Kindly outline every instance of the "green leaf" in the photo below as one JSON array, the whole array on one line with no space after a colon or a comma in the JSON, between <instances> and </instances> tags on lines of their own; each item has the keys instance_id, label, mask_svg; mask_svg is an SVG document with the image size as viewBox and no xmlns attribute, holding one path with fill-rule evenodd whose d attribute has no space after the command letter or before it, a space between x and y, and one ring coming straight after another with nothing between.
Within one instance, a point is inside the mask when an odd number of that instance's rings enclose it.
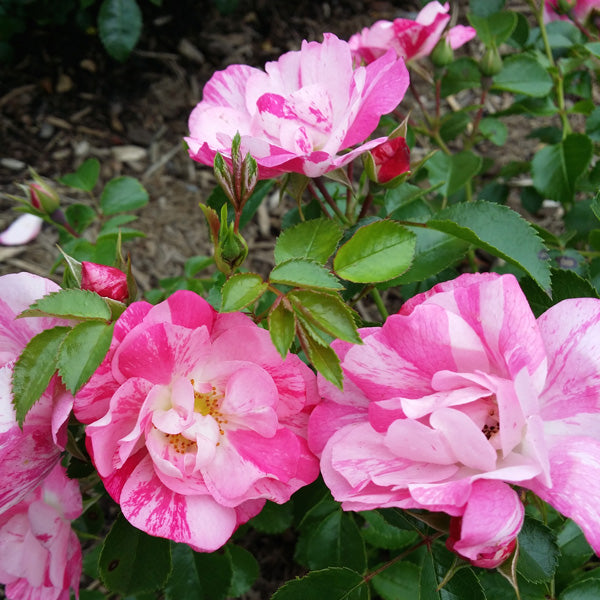
<instances>
[{"instance_id":1,"label":"green leaf","mask_svg":"<svg viewBox=\"0 0 600 600\"><path fill-rule=\"evenodd\" d=\"M469 8L470 12L479 17L487 17L496 13L502 10L506 0L469 0Z\"/></svg>"},{"instance_id":2,"label":"green leaf","mask_svg":"<svg viewBox=\"0 0 600 600\"><path fill-rule=\"evenodd\" d=\"M313 570L335 566L339 567L345 566L361 573L365 571L367 564L365 546L353 516L349 513L338 510L323 519L311 533L308 543L308 567Z\"/></svg>"},{"instance_id":3,"label":"green leaf","mask_svg":"<svg viewBox=\"0 0 600 600\"><path fill-rule=\"evenodd\" d=\"M589 116L586 121L586 133L590 138L591 140L596 142L600 141L600 106L595 108Z\"/></svg>"},{"instance_id":4,"label":"green leaf","mask_svg":"<svg viewBox=\"0 0 600 600\"><path fill-rule=\"evenodd\" d=\"M414 259L408 271L392 281L397 285L422 281L441 272L446 268L456 264L463 259L470 245L467 241L442 232L423 228L406 226L413 231L417 239Z\"/></svg>"},{"instance_id":5,"label":"green leaf","mask_svg":"<svg viewBox=\"0 0 600 600\"><path fill-rule=\"evenodd\" d=\"M459 190L477 174L481 168L482 162L481 157L476 155L470 151L462 151L455 155L449 156L441 152L437 152L426 164L431 184L435 185L439 183L443 183L440 189L440 193L447 197L453 194Z\"/></svg>"},{"instance_id":6,"label":"green leaf","mask_svg":"<svg viewBox=\"0 0 600 600\"><path fill-rule=\"evenodd\" d=\"M267 289L267 283L263 282L261 275L251 273L239 273L229 278L222 287L222 302L221 311L226 312L231 312L238 311L248 306L258 300Z\"/></svg>"},{"instance_id":7,"label":"green leaf","mask_svg":"<svg viewBox=\"0 0 600 600\"><path fill-rule=\"evenodd\" d=\"M85 160L74 173L67 174L59 178L58 181L68 186L88 192L92 190L96 184L100 173L100 164L98 160L94 158L90 158Z\"/></svg>"},{"instance_id":8,"label":"green leaf","mask_svg":"<svg viewBox=\"0 0 600 600\"><path fill-rule=\"evenodd\" d=\"M526 517L518 537L519 547L519 557L516 570L527 580L534 583L550 582L557 567L560 552L554 535L551 529L534 518Z\"/></svg>"},{"instance_id":9,"label":"green leaf","mask_svg":"<svg viewBox=\"0 0 600 600\"><path fill-rule=\"evenodd\" d=\"M341 278L358 283L382 282L398 276L408 269L413 258L416 241L414 234L398 223L390 220L381 220L359 228L350 239L340 247L333 261L334 270Z\"/></svg>"},{"instance_id":10,"label":"green leaf","mask_svg":"<svg viewBox=\"0 0 600 600\"><path fill-rule=\"evenodd\" d=\"M490 117L486 117L480 120L479 128L482 134L494 144L498 146L502 146L506 143L508 136L508 128L503 122L496 118Z\"/></svg>"},{"instance_id":11,"label":"green leaf","mask_svg":"<svg viewBox=\"0 0 600 600\"><path fill-rule=\"evenodd\" d=\"M57 367L62 380L69 391L75 394L88 380L103 360L110 346L114 327L114 323L107 325L103 322L93 321L86 321L73 327L64 339L59 349Z\"/></svg>"},{"instance_id":12,"label":"green leaf","mask_svg":"<svg viewBox=\"0 0 600 600\"><path fill-rule=\"evenodd\" d=\"M252 554L243 548L229 543L225 548L225 552L231 561L232 573L231 583L228 592L228 597L236 598L240 596L250 589L257 578L259 574L259 566L256 560Z\"/></svg>"},{"instance_id":13,"label":"green leaf","mask_svg":"<svg viewBox=\"0 0 600 600\"><path fill-rule=\"evenodd\" d=\"M414 600L420 597L420 589L419 585L420 577L420 570L418 566L412 563L406 562L396 562L387 567L381 572L374 576L371 581L376 592L381 596L383 600Z\"/></svg>"},{"instance_id":14,"label":"green leaf","mask_svg":"<svg viewBox=\"0 0 600 600\"><path fill-rule=\"evenodd\" d=\"M37 301L19 315L19 317L54 316L69 319L79 319L109 321L111 317L111 310L103 298L94 292L86 290L74 289L66 289L50 293Z\"/></svg>"},{"instance_id":15,"label":"green leaf","mask_svg":"<svg viewBox=\"0 0 600 600\"><path fill-rule=\"evenodd\" d=\"M298 327L298 336L302 347L308 359L316 370L324 376L329 381L342 390L343 385L343 379L340 361L336 353L328 346L324 346L313 338L304 328Z\"/></svg>"},{"instance_id":16,"label":"green leaf","mask_svg":"<svg viewBox=\"0 0 600 600\"><path fill-rule=\"evenodd\" d=\"M101 579L109 590L123 594L135 594L156 589L164 585L171 571L171 559L170 540L151 536L145 533L129 524L122 514L118 515L104 542L99 559L99 568Z\"/></svg>"},{"instance_id":17,"label":"green leaf","mask_svg":"<svg viewBox=\"0 0 600 600\"><path fill-rule=\"evenodd\" d=\"M560 550L560 556L558 568L555 577L558 589L565 587L571 583L574 579L575 571L584 566L593 555L593 551L579 526L570 519L568 519L559 530L557 534L557 540Z\"/></svg>"},{"instance_id":18,"label":"green leaf","mask_svg":"<svg viewBox=\"0 0 600 600\"><path fill-rule=\"evenodd\" d=\"M441 87L441 96L445 98L466 89L471 89L480 87L481 83L481 73L478 65L476 61L469 57L461 57L451 63L446 69L446 71L442 78Z\"/></svg>"},{"instance_id":19,"label":"green leaf","mask_svg":"<svg viewBox=\"0 0 600 600\"><path fill-rule=\"evenodd\" d=\"M327 569L311 572L302 578L289 581L272 596L270 600L369 600L369 590L367 584L361 575L347 568L332 567Z\"/></svg>"},{"instance_id":20,"label":"green leaf","mask_svg":"<svg viewBox=\"0 0 600 600\"><path fill-rule=\"evenodd\" d=\"M101 208L104 215L113 215L119 213L138 209L144 206L148 203L149 197L147 192L140 182L134 178L126 176L123 176L114 178L107 183L101 195L100 202Z\"/></svg>"},{"instance_id":21,"label":"green leaf","mask_svg":"<svg viewBox=\"0 0 600 600\"><path fill-rule=\"evenodd\" d=\"M342 229L338 224L328 219L320 218L299 223L281 233L276 242L274 252L276 263L280 263L292 258L300 258L309 259L324 264L335 250L342 235Z\"/></svg>"},{"instance_id":22,"label":"green leaf","mask_svg":"<svg viewBox=\"0 0 600 600\"><path fill-rule=\"evenodd\" d=\"M86 205L76 203L67 207L65 211L65 215L68 222L77 233L81 233L90 225L94 222L97 216L96 211L92 208Z\"/></svg>"},{"instance_id":23,"label":"green leaf","mask_svg":"<svg viewBox=\"0 0 600 600\"><path fill-rule=\"evenodd\" d=\"M494 77L492 89L527 95L533 97L544 97L549 94L553 86L552 78L541 64L534 58L530 56L522 54L516 54L505 59L503 69Z\"/></svg>"},{"instance_id":24,"label":"green leaf","mask_svg":"<svg viewBox=\"0 0 600 600\"><path fill-rule=\"evenodd\" d=\"M140 36L142 28L142 14L135 0L103 0L98 15L98 29L100 38L109 55L119 61L125 61L135 46Z\"/></svg>"},{"instance_id":25,"label":"green leaf","mask_svg":"<svg viewBox=\"0 0 600 600\"><path fill-rule=\"evenodd\" d=\"M516 13L508 11L495 12L491 15L481 16L474 14L468 14L467 17L471 25L476 29L478 39L487 47L497 47L508 39L511 35L517 24L517 17Z\"/></svg>"},{"instance_id":26,"label":"green leaf","mask_svg":"<svg viewBox=\"0 0 600 600\"><path fill-rule=\"evenodd\" d=\"M585 172L593 154L593 145L589 138L583 134L574 133L567 136L561 143L543 148L535 154L532 163L533 184L537 191L546 197L564 203L569 203L573 201L577 179Z\"/></svg>"},{"instance_id":27,"label":"green leaf","mask_svg":"<svg viewBox=\"0 0 600 600\"><path fill-rule=\"evenodd\" d=\"M419 535L414 531L409 531L395 527L386 520L379 511L373 510L359 513L365 520L365 523L361 529L361 536L371 545L380 548L393 550L407 547L417 541Z\"/></svg>"},{"instance_id":28,"label":"green leaf","mask_svg":"<svg viewBox=\"0 0 600 600\"><path fill-rule=\"evenodd\" d=\"M330 290L336 290L343 289L343 285L339 281L329 270L316 261L304 259L290 259L276 265L271 272L269 278L271 282L284 284L296 287L309 287Z\"/></svg>"},{"instance_id":29,"label":"green leaf","mask_svg":"<svg viewBox=\"0 0 600 600\"><path fill-rule=\"evenodd\" d=\"M294 313L286 308L282 302L279 302L275 308L269 313L268 320L268 326L272 342L282 357L285 358L294 338L296 321Z\"/></svg>"},{"instance_id":30,"label":"green leaf","mask_svg":"<svg viewBox=\"0 0 600 600\"><path fill-rule=\"evenodd\" d=\"M427 224L430 228L447 233L474 244L524 270L538 283L543 290L548 290L550 285L550 276L549 265L546 259L546 251L534 228L525 220L508 207L483 201L453 205L436 214Z\"/></svg>"},{"instance_id":31,"label":"green leaf","mask_svg":"<svg viewBox=\"0 0 600 600\"><path fill-rule=\"evenodd\" d=\"M432 552L426 552L422 561L420 585L421 593L418 600L487 600L483 589L471 568L463 568L455 572L451 579L445 583L444 587L437 589L444 580L448 572L452 568L457 557L440 545L435 543Z\"/></svg>"},{"instance_id":32,"label":"green leaf","mask_svg":"<svg viewBox=\"0 0 600 600\"><path fill-rule=\"evenodd\" d=\"M56 362L59 348L64 338L69 331L69 327L58 326L43 331L31 339L24 349L14 365L12 376L13 403L15 407L17 421L21 427L28 412L39 399L47 387L51 378L56 370Z\"/></svg>"},{"instance_id":33,"label":"green leaf","mask_svg":"<svg viewBox=\"0 0 600 600\"><path fill-rule=\"evenodd\" d=\"M165 600L181 600L191 598L198 600L226 600L232 576L232 570L229 558L223 554L213 553L196 553L188 545L172 543L172 555L173 569L165 588Z\"/></svg>"},{"instance_id":34,"label":"green leaf","mask_svg":"<svg viewBox=\"0 0 600 600\"><path fill-rule=\"evenodd\" d=\"M259 531L270 534L278 534L283 532L292 526L293 519L292 502L287 502L283 504L278 504L274 502L267 501L262 511L249 522L250 525Z\"/></svg>"},{"instance_id":35,"label":"green leaf","mask_svg":"<svg viewBox=\"0 0 600 600\"><path fill-rule=\"evenodd\" d=\"M332 294L308 290L296 290L288 293L287 297L297 313L307 319L319 328L337 338L353 343L362 343L357 331L352 310L337 296Z\"/></svg>"},{"instance_id":36,"label":"green leaf","mask_svg":"<svg viewBox=\"0 0 600 600\"><path fill-rule=\"evenodd\" d=\"M600 596L600 580L590 578L575 583L566 588L560 595L558 600L597 600Z\"/></svg>"}]
</instances>

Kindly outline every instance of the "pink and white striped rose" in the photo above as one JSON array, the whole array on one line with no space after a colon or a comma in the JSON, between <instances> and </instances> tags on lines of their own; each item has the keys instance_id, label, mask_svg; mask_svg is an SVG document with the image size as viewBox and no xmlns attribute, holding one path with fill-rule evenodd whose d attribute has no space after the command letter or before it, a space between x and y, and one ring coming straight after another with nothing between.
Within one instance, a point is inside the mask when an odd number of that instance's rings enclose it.
<instances>
[{"instance_id":1,"label":"pink and white striped rose","mask_svg":"<svg viewBox=\"0 0 600 600\"><path fill-rule=\"evenodd\" d=\"M79 517L82 511L82 501L78 483L68 479L61 464L57 464L44 480L21 501L0 515L0 583L4 583L7 600L69 600L71 588L79 598L79 583L82 565L80 542L71 527L71 521Z\"/></svg>"},{"instance_id":2,"label":"pink and white striped rose","mask_svg":"<svg viewBox=\"0 0 600 600\"><path fill-rule=\"evenodd\" d=\"M443 36L450 18L449 11L449 3L442 4L436 1L427 4L418 14L414 20L410 19L398 18L393 21L381 20L376 22L369 28L365 28L359 33L355 34L348 40L357 64L370 64L391 49L400 57L408 62L430 55L435 47ZM445 34L447 42L452 49L456 49L471 40L476 34L475 29L469 26L458 25L449 29Z\"/></svg>"},{"instance_id":3,"label":"pink and white striped rose","mask_svg":"<svg viewBox=\"0 0 600 600\"><path fill-rule=\"evenodd\" d=\"M341 359L345 378L343 393L322 379L318 381L324 401L312 413L308 431L311 448L320 455L322 473L335 498L348 510L366 510L381 507L418 508L444 512L456 518L448 545L478 566L495 567L509 554L523 521L523 506L511 484L530 489L580 526L597 554L600 548L600 300L575 299L559 302L536 320L514 276L490 274L466 274L411 299L380 328L362 329L363 346L336 341L332 344Z\"/></svg>"},{"instance_id":4,"label":"pink and white striped rose","mask_svg":"<svg viewBox=\"0 0 600 600\"><path fill-rule=\"evenodd\" d=\"M600 16L600 0L572 0L567 4L571 5L570 15L582 24L585 21L595 12ZM557 20L569 20L570 16L560 11L558 0L545 0L544 5L544 21L549 22Z\"/></svg>"},{"instance_id":5,"label":"pink and white striped rose","mask_svg":"<svg viewBox=\"0 0 600 600\"><path fill-rule=\"evenodd\" d=\"M191 158L212 167L217 151L230 161L232 140L237 132L241 135L241 154L250 153L257 162L261 179L292 172L302 173L310 177L316 177L346 164L367 150L381 144L386 138L365 141L375 130L381 116L391 111L400 103L408 86L408 74L404 63L393 52L385 53L371 65L354 69L350 46L332 34L325 34L323 43L303 41L301 50L284 54L275 62L266 63L265 71L245 65L232 65L214 74L204 88L203 99L191 113L189 121L190 135L186 138Z\"/></svg>"},{"instance_id":6,"label":"pink and white striped rose","mask_svg":"<svg viewBox=\"0 0 600 600\"><path fill-rule=\"evenodd\" d=\"M306 439L309 412L317 400L316 376L293 354L282 361L267 332L241 313L218 314L203 298L189 291L178 291L165 301L153 307L144 301L131 304L116 323L112 345L105 360L75 398L75 414L85 424L89 451L109 494L119 503L124 515L133 525L150 534L183 542L200 551L214 551L226 542L237 527L259 512L267 499L283 504L297 489L313 481L318 475L318 459L309 451Z\"/></svg>"},{"instance_id":7,"label":"pink and white striped rose","mask_svg":"<svg viewBox=\"0 0 600 600\"><path fill-rule=\"evenodd\" d=\"M46 329L66 323L58 319L41 317L15 318L31 304L48 293L60 289L53 281L28 273L19 273L0 276L0 514L18 502L30 491L37 486L59 461L61 452L66 442L66 422L72 406L72 397L54 376L41 398L28 413L22 429L18 425L13 404L12 387L12 371L16 360L31 338Z\"/></svg>"}]
</instances>

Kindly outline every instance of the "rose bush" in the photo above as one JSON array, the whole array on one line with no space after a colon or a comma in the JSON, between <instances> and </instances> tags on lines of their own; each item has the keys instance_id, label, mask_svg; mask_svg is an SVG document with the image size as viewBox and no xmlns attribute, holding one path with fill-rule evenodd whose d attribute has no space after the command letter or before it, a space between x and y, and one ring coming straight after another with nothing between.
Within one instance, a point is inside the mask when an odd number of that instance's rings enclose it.
<instances>
[{"instance_id":1,"label":"rose bush","mask_svg":"<svg viewBox=\"0 0 600 600\"><path fill-rule=\"evenodd\" d=\"M241 136L241 154L250 153L257 162L261 179L291 172L302 173L312 178L345 165L361 154L383 142L385 138L365 141L377 126L381 116L391 111L401 102L408 85L408 73L403 62L390 51L368 67L353 68L350 45L331 34L325 34L323 43L303 42L301 50L284 54L275 62L266 63L265 71L243 65L233 65L215 74L204 87L203 98L190 115L189 124L190 135L186 138L191 158L204 164L212 165L217 151L230 159L232 142L237 131Z\"/></svg>"},{"instance_id":2,"label":"rose bush","mask_svg":"<svg viewBox=\"0 0 600 600\"><path fill-rule=\"evenodd\" d=\"M309 428L310 447L321 456L321 471L329 489L346 510L366 510L381 507L417 508L444 512L460 519L461 535L449 543L455 550L481 566L496 566L506 558L523 521L523 508L511 484L528 488L580 525L593 549L600 552L600 515L596 482L600 473L599 405L600 359L600 301L593 299L564 300L551 308L536 321L514 277L491 274L466 274L411 299L380 328L364 329L362 347L338 341L333 344L342 361L345 378L344 393L320 378L320 390L325 400L312 412Z\"/></svg>"},{"instance_id":3,"label":"rose bush","mask_svg":"<svg viewBox=\"0 0 600 600\"><path fill-rule=\"evenodd\" d=\"M450 19L449 11L450 7L449 3L442 4L436 1L426 5L418 14L415 20L399 18L392 21L381 20L351 37L349 43L356 62L370 64L391 49L395 51L397 55L407 61L415 60L430 55L440 40ZM477 34L472 27L457 25L448 30L445 36L450 47L456 49L472 39Z\"/></svg>"},{"instance_id":4,"label":"rose bush","mask_svg":"<svg viewBox=\"0 0 600 600\"><path fill-rule=\"evenodd\" d=\"M17 504L0 515L0 582L5 584L6 597L10 600L69 600L71 588L78 597L82 561L80 544L76 534L71 528L71 521L79 517L82 511L82 503L78 482L67 477L61 465L57 464L41 483Z\"/></svg>"},{"instance_id":5,"label":"rose bush","mask_svg":"<svg viewBox=\"0 0 600 600\"><path fill-rule=\"evenodd\" d=\"M267 499L280 503L287 501L293 492L317 478L319 462L309 450L305 439L308 413L317 400L315 375L293 354L282 360L269 339L269 334L240 313L218 314L203 298L191 292L179 291L155 307L145 302L134 302L117 322L112 344L104 362L76 397L74 409L79 420L88 424L86 431L89 450L108 492L120 505L125 517L136 527L155 536L166 537L208 552L223 546L237 527L259 512Z\"/></svg>"}]
</instances>

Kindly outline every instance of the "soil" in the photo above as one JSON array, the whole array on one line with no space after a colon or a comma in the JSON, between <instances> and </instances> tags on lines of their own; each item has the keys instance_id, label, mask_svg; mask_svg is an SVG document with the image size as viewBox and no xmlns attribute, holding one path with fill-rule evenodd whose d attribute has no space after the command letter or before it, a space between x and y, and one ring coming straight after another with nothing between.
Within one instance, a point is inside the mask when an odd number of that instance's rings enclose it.
<instances>
[{"instance_id":1,"label":"soil","mask_svg":"<svg viewBox=\"0 0 600 600\"><path fill-rule=\"evenodd\" d=\"M261 67L285 51L298 49L302 39L321 40L323 31L331 31L343 39L379 19L391 19L418 10L420 2L410 1L392 3L376 0L333 0L329 2L242 0L233 15L222 16L211 1L178 0L158 6L145 1L139 3L144 11L144 31L136 49L125 63L117 63L105 53L96 35L65 28L33 28L14 40L15 62L0 69L0 231L15 219L14 204L5 194L20 194L17 184L29 180L29 166L50 181L75 170L87 157L99 158L103 183L120 174L138 177L151 195L149 205L140 211L136 227L148 235L127 244L141 292L157 287L162 278L182 275L185 260L194 255L211 254L207 227L197 203L204 201L215 185L211 170L192 161L183 147L189 113L201 98L203 85L215 71L237 62ZM300 574L293 562L293 543L278 543L275 550L272 540L253 531L243 541L261 563L261 577L245 598L255 600L269 597L281 582ZM0 247L0 274L25 270L47 276L56 256L57 232L46 225L39 237L24 247ZM272 263L272 249L283 209L275 196L263 206L254 221L244 232L250 247L251 269L264 273ZM88 200L70 189L60 187L63 205Z\"/></svg>"}]
</instances>

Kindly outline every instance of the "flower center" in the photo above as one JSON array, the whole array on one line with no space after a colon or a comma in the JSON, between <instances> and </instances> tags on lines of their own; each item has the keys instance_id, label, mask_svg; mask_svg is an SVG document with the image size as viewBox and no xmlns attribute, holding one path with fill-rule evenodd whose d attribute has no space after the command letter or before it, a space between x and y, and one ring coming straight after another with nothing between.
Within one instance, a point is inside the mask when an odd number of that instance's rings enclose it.
<instances>
[{"instance_id":1,"label":"flower center","mask_svg":"<svg viewBox=\"0 0 600 600\"><path fill-rule=\"evenodd\" d=\"M224 430L223 426L227 424L228 420L223 415L220 410L220 406L224 396L216 390L215 386L211 386L210 392L201 392L194 390L194 411L204 416L211 415L218 425L220 434L224 435ZM194 388L195 384L192 378L191 383Z\"/></svg>"},{"instance_id":2,"label":"flower center","mask_svg":"<svg viewBox=\"0 0 600 600\"><path fill-rule=\"evenodd\" d=\"M176 453L180 454L184 454L191 449L196 450L197 446L195 441L188 439L181 434L173 434L165 433L166 440L173 448Z\"/></svg>"},{"instance_id":3,"label":"flower center","mask_svg":"<svg viewBox=\"0 0 600 600\"><path fill-rule=\"evenodd\" d=\"M482 431L488 440L489 440L494 436L499 433L500 426L498 417L498 413L497 408L493 407L489 409L487 418L482 428Z\"/></svg>"}]
</instances>

